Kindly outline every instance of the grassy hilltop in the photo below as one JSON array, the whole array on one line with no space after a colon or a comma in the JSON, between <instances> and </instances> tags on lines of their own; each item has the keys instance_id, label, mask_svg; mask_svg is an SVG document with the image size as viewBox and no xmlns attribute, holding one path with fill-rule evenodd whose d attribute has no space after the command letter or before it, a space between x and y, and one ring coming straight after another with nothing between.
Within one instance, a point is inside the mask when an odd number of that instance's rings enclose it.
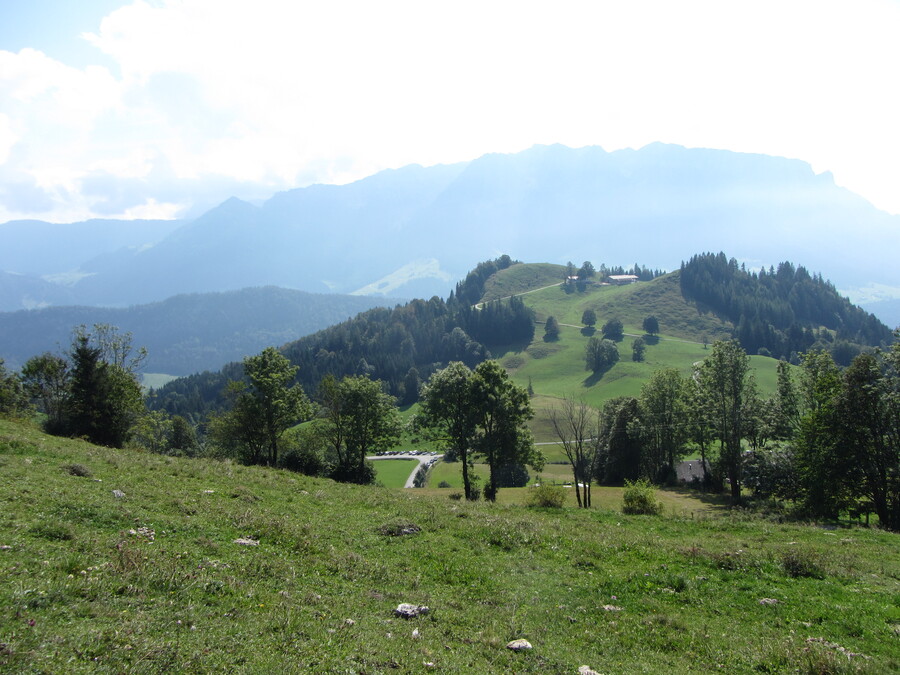
<instances>
[{"instance_id":1,"label":"grassy hilltop","mask_svg":"<svg viewBox=\"0 0 900 675\"><path fill-rule=\"evenodd\" d=\"M859 528L835 530L771 522L735 512L653 517L624 516L613 508L556 511L455 501L418 492L343 485L277 470L100 448L83 442L45 436L27 424L0 420L0 547L0 668L19 673L288 672L384 673L388 672L573 673L583 664L603 673L730 672L888 673L900 670L900 571L896 535ZM403 601L430 607L430 614L411 621L393 617L393 609ZM504 648L508 640L527 638L535 648L522 654ZM409 525L417 533L398 536Z\"/></svg>"},{"instance_id":2,"label":"grassy hilltop","mask_svg":"<svg viewBox=\"0 0 900 675\"><path fill-rule=\"evenodd\" d=\"M638 396L642 386L656 369L667 367L677 368L685 375L690 373L694 364L710 354L703 344L730 337L731 324L710 313L705 313L682 297L677 271L649 281L624 286L598 285L588 286L584 292L567 292L560 282L565 273L565 266L545 264L517 264L495 274L485 284L485 301L517 294L534 311L539 324L531 344L508 346L495 354L519 386L526 386L530 380L537 397L534 404L538 414L533 426L538 440L553 440L543 422L546 407L553 405L555 399L568 395L584 398L587 403L598 407L606 400L619 396ZM621 360L600 377L585 369L584 350L590 335L601 337L600 327L613 317L622 321L626 335L618 344ZM775 389L777 360L751 355L751 364L762 395L769 396ZM542 323L551 314L560 324L559 340L545 342ZM647 344L644 362L631 361L632 341L640 335ZM645 335L641 324L649 315L657 316L661 332L656 338ZM593 309L598 317L594 332L580 323L585 309Z\"/></svg>"}]
</instances>

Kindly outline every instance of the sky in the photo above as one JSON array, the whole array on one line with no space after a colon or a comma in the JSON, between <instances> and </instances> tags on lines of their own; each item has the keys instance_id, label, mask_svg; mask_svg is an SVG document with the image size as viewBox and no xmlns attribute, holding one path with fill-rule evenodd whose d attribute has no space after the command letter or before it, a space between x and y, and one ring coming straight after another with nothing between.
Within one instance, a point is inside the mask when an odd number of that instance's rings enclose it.
<instances>
[{"instance_id":1,"label":"sky","mask_svg":"<svg viewBox=\"0 0 900 675\"><path fill-rule=\"evenodd\" d=\"M386 168L466 161L491 152L518 152L536 144L599 145L609 151L660 142L782 156L808 161L816 172L832 171L835 181L890 213L900 214L900 0L747 0L513 1L175 0L0 0L0 222L25 217L64 223L93 217L170 218L194 216L231 196L260 201L278 191L318 183L347 183Z\"/></svg>"}]
</instances>

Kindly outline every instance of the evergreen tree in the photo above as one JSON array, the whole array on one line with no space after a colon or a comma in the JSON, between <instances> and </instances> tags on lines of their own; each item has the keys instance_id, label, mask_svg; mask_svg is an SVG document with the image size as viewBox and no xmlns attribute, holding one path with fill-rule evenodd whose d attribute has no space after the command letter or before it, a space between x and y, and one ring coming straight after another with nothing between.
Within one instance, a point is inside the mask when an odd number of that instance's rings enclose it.
<instances>
[{"instance_id":1,"label":"evergreen tree","mask_svg":"<svg viewBox=\"0 0 900 675\"><path fill-rule=\"evenodd\" d=\"M135 375L119 365L104 361L102 348L91 343L90 334L82 333L76 335L70 354L71 368L71 377L64 415L66 421L65 432L69 436L83 437L95 444L111 447L123 447L128 438L130 428L138 413L143 409L142 394Z\"/></svg>"},{"instance_id":2,"label":"evergreen tree","mask_svg":"<svg viewBox=\"0 0 900 675\"><path fill-rule=\"evenodd\" d=\"M547 317L545 325L544 341L556 341L559 337L559 325L556 319L552 315Z\"/></svg>"}]
</instances>

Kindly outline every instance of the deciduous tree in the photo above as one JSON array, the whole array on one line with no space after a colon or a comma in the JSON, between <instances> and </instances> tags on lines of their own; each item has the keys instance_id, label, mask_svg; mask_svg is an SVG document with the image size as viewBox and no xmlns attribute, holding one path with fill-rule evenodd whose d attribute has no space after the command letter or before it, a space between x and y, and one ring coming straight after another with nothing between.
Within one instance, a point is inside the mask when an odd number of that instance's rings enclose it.
<instances>
[{"instance_id":1,"label":"deciduous tree","mask_svg":"<svg viewBox=\"0 0 900 675\"><path fill-rule=\"evenodd\" d=\"M493 502L501 485L500 474L506 467L527 465L538 471L543 467L543 457L534 445L532 435L525 423L534 416L526 391L512 382L503 368L495 361L484 361L475 368L472 380L472 401L475 407L478 432L475 441L475 446L479 454L484 457L489 467L490 477L485 489L485 497Z\"/></svg>"},{"instance_id":2,"label":"deciduous tree","mask_svg":"<svg viewBox=\"0 0 900 675\"><path fill-rule=\"evenodd\" d=\"M232 446L237 442L241 454L247 463L264 463L270 466L276 466L278 461L278 442L286 430L311 416L312 408L300 384L293 383L298 368L273 347L268 347L258 355L245 358L243 364L246 380L229 382L229 394L233 401L232 410L219 417L214 427L218 441Z\"/></svg>"},{"instance_id":3,"label":"deciduous tree","mask_svg":"<svg viewBox=\"0 0 900 675\"><path fill-rule=\"evenodd\" d=\"M609 368L619 360L619 354L617 346L613 341L591 337L586 344L585 352L586 368L596 373L601 372Z\"/></svg>"},{"instance_id":4,"label":"deciduous tree","mask_svg":"<svg viewBox=\"0 0 900 675\"><path fill-rule=\"evenodd\" d=\"M70 375L68 362L63 357L49 353L33 357L26 362L21 371L21 377L26 391L30 398L37 402L39 408L46 416L45 429L50 433L62 433L64 426L64 420L63 415L67 398Z\"/></svg>"},{"instance_id":5,"label":"deciduous tree","mask_svg":"<svg viewBox=\"0 0 900 675\"><path fill-rule=\"evenodd\" d=\"M474 494L469 473L471 461L471 451L476 435L478 417L472 389L472 371L461 362L452 362L445 368L432 375L422 392L421 410L416 419L416 424L426 437L438 441L447 453L461 461L465 496L467 500L474 499Z\"/></svg>"},{"instance_id":6,"label":"deciduous tree","mask_svg":"<svg viewBox=\"0 0 900 675\"><path fill-rule=\"evenodd\" d=\"M371 482L375 475L367 468L366 455L388 450L396 445L400 438L401 426L394 398L383 392L380 383L364 375L344 377L339 383L331 376L327 376L319 387L323 397L324 434L338 459L333 476L339 480L361 483Z\"/></svg>"},{"instance_id":7,"label":"deciduous tree","mask_svg":"<svg viewBox=\"0 0 900 675\"><path fill-rule=\"evenodd\" d=\"M609 340L618 341L624 337L624 328L620 319L612 318L605 322L601 329L601 332L604 338Z\"/></svg>"},{"instance_id":8,"label":"deciduous tree","mask_svg":"<svg viewBox=\"0 0 900 675\"><path fill-rule=\"evenodd\" d=\"M740 503L742 458L741 443L747 428L746 403L756 392L755 382L750 371L749 357L736 340L714 342L711 355L705 359L700 368L699 376L705 399L711 406L711 415L720 445L720 459L730 482L731 498L734 504Z\"/></svg>"},{"instance_id":9,"label":"deciduous tree","mask_svg":"<svg viewBox=\"0 0 900 675\"><path fill-rule=\"evenodd\" d=\"M596 312L592 309L586 309L583 313L581 321L583 325L588 326L593 326L596 324L597 320Z\"/></svg>"},{"instance_id":10,"label":"deciduous tree","mask_svg":"<svg viewBox=\"0 0 900 675\"><path fill-rule=\"evenodd\" d=\"M599 435L597 411L590 407L582 400L576 401L571 395L563 398L560 405L549 410L549 419L556 435L563 447L564 451L572 469L578 507L587 508L591 507L591 485L595 472L598 453Z\"/></svg>"}]
</instances>

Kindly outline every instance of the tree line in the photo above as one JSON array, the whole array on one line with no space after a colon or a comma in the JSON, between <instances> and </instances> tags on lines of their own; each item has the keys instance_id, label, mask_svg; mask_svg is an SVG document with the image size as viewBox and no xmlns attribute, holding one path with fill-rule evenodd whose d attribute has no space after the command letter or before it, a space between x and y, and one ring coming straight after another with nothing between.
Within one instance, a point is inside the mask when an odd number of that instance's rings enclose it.
<instances>
[{"instance_id":1,"label":"tree line","mask_svg":"<svg viewBox=\"0 0 900 675\"><path fill-rule=\"evenodd\" d=\"M843 370L825 349L803 353L798 369L781 360L777 367L777 391L771 398L760 397L745 351L736 340L713 343L711 354L686 377L675 369L656 370L636 397L621 397L606 401L599 411L569 397L549 417L573 469L579 504L590 506L590 479L610 485L644 478L660 484L675 482L677 466L688 453L699 452L700 460L691 463L692 476L699 485L717 491L728 488L733 504L742 503L745 487L757 498L790 501L798 514L820 518L836 518L843 513L877 513L881 526L900 532L900 344L860 354Z\"/></svg>"},{"instance_id":2,"label":"tree line","mask_svg":"<svg viewBox=\"0 0 900 675\"><path fill-rule=\"evenodd\" d=\"M801 353L813 350L828 350L839 365L847 366L864 346L882 346L892 343L891 331L875 317L841 297L833 285L817 274L812 275L803 267L787 262L751 273L733 258L727 259L724 253L695 255L680 267L680 283L683 294L730 321L736 326L734 335L749 353L767 355L797 363Z\"/></svg>"}]
</instances>

